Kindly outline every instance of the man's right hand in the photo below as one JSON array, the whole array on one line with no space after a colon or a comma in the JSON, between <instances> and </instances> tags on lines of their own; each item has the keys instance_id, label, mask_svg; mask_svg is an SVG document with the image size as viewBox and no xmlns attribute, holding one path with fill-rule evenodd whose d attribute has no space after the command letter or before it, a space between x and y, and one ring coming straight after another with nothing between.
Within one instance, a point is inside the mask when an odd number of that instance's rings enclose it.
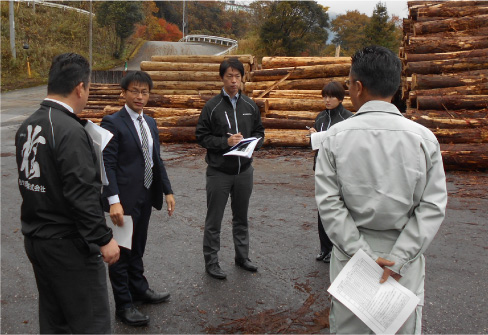
<instances>
[{"instance_id":1,"label":"man's right hand","mask_svg":"<svg viewBox=\"0 0 488 335\"><path fill-rule=\"evenodd\" d=\"M111 265L117 262L119 258L120 254L120 249L117 242L112 238L109 243L105 245L100 247L100 251L102 255L103 259L107 264Z\"/></svg>"},{"instance_id":2,"label":"man's right hand","mask_svg":"<svg viewBox=\"0 0 488 335\"><path fill-rule=\"evenodd\" d=\"M112 221L114 225L122 227L123 225L123 219L124 211L122 205L119 203L115 203L111 205L110 206L110 216Z\"/></svg>"},{"instance_id":3,"label":"man's right hand","mask_svg":"<svg viewBox=\"0 0 488 335\"><path fill-rule=\"evenodd\" d=\"M239 133L232 135L227 139L228 145L232 147L233 146L239 143L243 138L242 134L239 131Z\"/></svg>"}]
</instances>

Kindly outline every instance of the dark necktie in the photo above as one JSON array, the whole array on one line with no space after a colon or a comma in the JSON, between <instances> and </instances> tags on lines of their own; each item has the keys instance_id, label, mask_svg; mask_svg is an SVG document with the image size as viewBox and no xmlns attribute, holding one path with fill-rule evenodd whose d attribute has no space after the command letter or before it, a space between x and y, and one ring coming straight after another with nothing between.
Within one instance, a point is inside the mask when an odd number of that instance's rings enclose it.
<instances>
[{"instance_id":1,"label":"dark necktie","mask_svg":"<svg viewBox=\"0 0 488 335\"><path fill-rule=\"evenodd\" d=\"M148 140L146 131L143 125L142 117L140 114L137 119L139 122L140 130L142 141L142 147L145 165L144 178L144 186L148 189L149 189L152 183L153 179L150 157L149 153Z\"/></svg>"}]
</instances>

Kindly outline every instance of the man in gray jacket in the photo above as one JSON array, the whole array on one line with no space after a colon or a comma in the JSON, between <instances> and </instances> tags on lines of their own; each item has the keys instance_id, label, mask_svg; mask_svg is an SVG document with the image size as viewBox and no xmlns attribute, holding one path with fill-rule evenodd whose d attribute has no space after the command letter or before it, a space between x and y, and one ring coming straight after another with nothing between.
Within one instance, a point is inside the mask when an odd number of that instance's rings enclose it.
<instances>
[{"instance_id":1,"label":"man in gray jacket","mask_svg":"<svg viewBox=\"0 0 488 335\"><path fill-rule=\"evenodd\" d=\"M320 215L326 231L334 245L330 267L330 281L334 280L350 258L361 248L384 269L380 284L390 276L420 297L420 303L397 333L421 333L421 321L424 292L425 261L423 254L435 236L444 218L447 199L446 183L439 143L432 132L423 126L405 118L390 101L400 85L401 62L394 53L384 47L370 46L359 51L353 56L348 82L350 96L357 113L348 119L332 127L329 131L318 134L320 143L316 169L316 199ZM333 298L330 314L330 329L332 333L373 333L370 329L341 303Z\"/></svg>"}]
</instances>

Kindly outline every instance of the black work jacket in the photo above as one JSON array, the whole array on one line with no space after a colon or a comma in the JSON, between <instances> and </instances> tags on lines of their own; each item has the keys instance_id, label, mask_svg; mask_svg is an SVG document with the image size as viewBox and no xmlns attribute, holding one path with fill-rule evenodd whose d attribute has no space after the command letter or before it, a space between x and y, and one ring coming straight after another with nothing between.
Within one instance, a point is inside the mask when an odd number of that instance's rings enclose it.
<instances>
[{"instance_id":1,"label":"black work jacket","mask_svg":"<svg viewBox=\"0 0 488 335\"><path fill-rule=\"evenodd\" d=\"M22 233L33 238L49 239L56 238L74 238L81 237L90 243L94 243L100 246L106 245L112 239L112 230L107 227L101 204L101 179L92 140L78 117L56 102L44 100L38 110L22 123L16 134L15 142L19 189L22 196L21 215Z\"/></svg>"},{"instance_id":2,"label":"black work jacket","mask_svg":"<svg viewBox=\"0 0 488 335\"><path fill-rule=\"evenodd\" d=\"M241 173L247 169L252 164L252 158L239 157L235 156L222 156L231 148L227 142L229 134L235 134L240 132L244 138L254 137L258 138L262 138L258 143L255 150L259 149L262 145L264 138L264 128L262 124L260 112L254 101L240 92L239 93L235 110L229 98L221 92L221 93L209 100L205 105L200 115L196 129L196 138L198 143L203 147L207 149L206 160L208 165L222 172L233 175Z\"/></svg>"}]
</instances>

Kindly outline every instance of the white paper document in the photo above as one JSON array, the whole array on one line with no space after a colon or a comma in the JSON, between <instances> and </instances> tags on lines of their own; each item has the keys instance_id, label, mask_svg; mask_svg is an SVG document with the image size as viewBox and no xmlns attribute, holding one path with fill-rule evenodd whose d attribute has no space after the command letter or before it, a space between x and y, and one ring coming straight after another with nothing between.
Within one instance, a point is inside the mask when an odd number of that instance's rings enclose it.
<instances>
[{"instance_id":1,"label":"white paper document","mask_svg":"<svg viewBox=\"0 0 488 335\"><path fill-rule=\"evenodd\" d=\"M92 139L95 151L99 165L103 185L108 185L109 183L106 174L103 161L103 151L106 146L114 135L111 132L93 123L89 119L85 126L85 129L88 133Z\"/></svg>"},{"instance_id":2,"label":"white paper document","mask_svg":"<svg viewBox=\"0 0 488 335\"><path fill-rule=\"evenodd\" d=\"M119 246L124 247L130 250L132 246L133 224L132 217L129 215L123 215L123 225L122 227L114 225L110 217L111 216L106 216L106 221L112 223L112 225L107 225L112 228L113 237L117 242Z\"/></svg>"},{"instance_id":3,"label":"white paper document","mask_svg":"<svg viewBox=\"0 0 488 335\"><path fill-rule=\"evenodd\" d=\"M315 133L311 133L310 138L311 136L311 144L312 150L318 150L320 146L320 133L322 132L313 132Z\"/></svg>"},{"instance_id":4,"label":"white paper document","mask_svg":"<svg viewBox=\"0 0 488 335\"><path fill-rule=\"evenodd\" d=\"M377 334L395 334L415 309L420 299L412 292L400 284L390 276L384 284L379 283L383 270L377 263L362 250L360 249L349 261L331 285L327 291L347 307L373 331Z\"/></svg>"},{"instance_id":5,"label":"white paper document","mask_svg":"<svg viewBox=\"0 0 488 335\"><path fill-rule=\"evenodd\" d=\"M251 158L252 155L257 144L261 138L250 137L250 138L243 139L237 144L232 147L229 152L225 153L224 156L231 155L240 156L244 157Z\"/></svg>"}]
</instances>

